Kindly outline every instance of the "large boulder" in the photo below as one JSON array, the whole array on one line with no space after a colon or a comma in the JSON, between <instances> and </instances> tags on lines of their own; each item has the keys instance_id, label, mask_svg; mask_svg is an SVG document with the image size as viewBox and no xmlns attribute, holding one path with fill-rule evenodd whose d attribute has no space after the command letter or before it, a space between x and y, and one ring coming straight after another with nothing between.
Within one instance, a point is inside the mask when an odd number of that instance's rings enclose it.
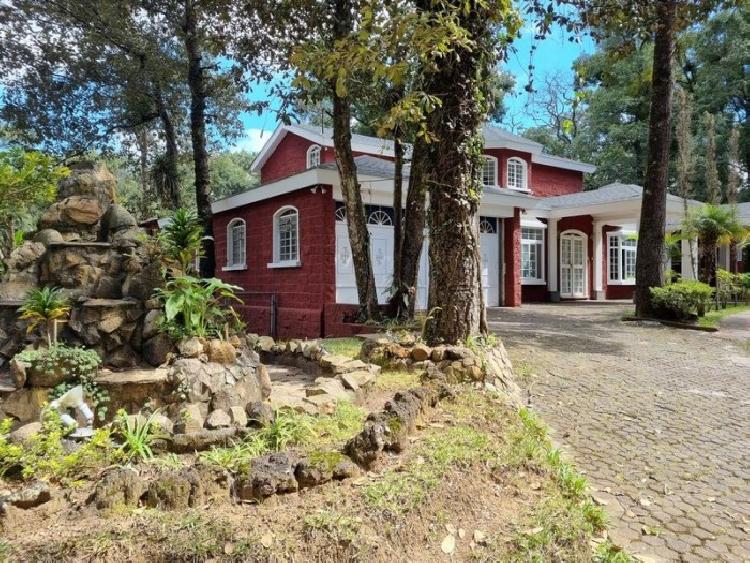
<instances>
[{"instance_id":1,"label":"large boulder","mask_svg":"<svg viewBox=\"0 0 750 563\"><path fill-rule=\"evenodd\" d=\"M100 203L102 209L106 209L114 200L116 185L116 178L105 166L96 164L95 162L83 160L70 165L71 172L68 177L58 183L58 198L62 199L75 195L83 195L97 199Z\"/></svg>"},{"instance_id":2,"label":"large boulder","mask_svg":"<svg viewBox=\"0 0 750 563\"><path fill-rule=\"evenodd\" d=\"M7 269L19 271L26 269L33 265L45 253L46 249L44 244L40 242L26 241L12 252L7 262Z\"/></svg>"},{"instance_id":3,"label":"large boulder","mask_svg":"<svg viewBox=\"0 0 750 563\"><path fill-rule=\"evenodd\" d=\"M235 483L235 493L238 498L244 501L254 500L259 501L276 494L290 493L298 491L298 484L295 476L295 472L298 461L297 457L291 452L278 452L259 457L254 460L246 476L237 479Z\"/></svg>"},{"instance_id":4,"label":"large boulder","mask_svg":"<svg viewBox=\"0 0 750 563\"><path fill-rule=\"evenodd\" d=\"M108 241L113 233L130 228L137 227L137 222L131 213L123 206L115 203L109 206L101 220L100 229L100 238Z\"/></svg>"},{"instance_id":5,"label":"large boulder","mask_svg":"<svg viewBox=\"0 0 750 563\"><path fill-rule=\"evenodd\" d=\"M122 467L107 473L97 484L93 497L93 501L97 509L117 509L137 507L141 498L147 490L147 484L134 469Z\"/></svg>"},{"instance_id":6,"label":"large boulder","mask_svg":"<svg viewBox=\"0 0 750 563\"><path fill-rule=\"evenodd\" d=\"M173 344L169 336L164 333L159 333L151 338L143 342L142 349L142 354L144 359L153 366L158 366L164 364L168 359L169 355L173 349Z\"/></svg>"},{"instance_id":7,"label":"large boulder","mask_svg":"<svg viewBox=\"0 0 750 563\"><path fill-rule=\"evenodd\" d=\"M58 231L54 229L43 229L36 232L33 238L34 242L38 242L47 245L55 243L60 243L64 242L62 234Z\"/></svg>"}]
</instances>

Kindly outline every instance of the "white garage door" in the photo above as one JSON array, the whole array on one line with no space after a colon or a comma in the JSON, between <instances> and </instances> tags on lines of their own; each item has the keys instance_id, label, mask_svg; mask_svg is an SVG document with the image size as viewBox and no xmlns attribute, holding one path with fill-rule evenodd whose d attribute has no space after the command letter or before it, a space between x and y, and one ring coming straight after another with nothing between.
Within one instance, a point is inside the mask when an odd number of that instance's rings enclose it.
<instances>
[{"instance_id":1,"label":"white garage door","mask_svg":"<svg viewBox=\"0 0 750 563\"><path fill-rule=\"evenodd\" d=\"M498 228L498 219L482 217L480 221L480 249L482 260L482 281L484 296L485 306L491 307L500 306L500 301L499 281L500 279L499 260L500 254Z\"/></svg>"},{"instance_id":2,"label":"white garage door","mask_svg":"<svg viewBox=\"0 0 750 563\"><path fill-rule=\"evenodd\" d=\"M371 246L370 250L379 303L386 304L390 298L390 292L393 276L393 227L388 225L371 225L368 228ZM337 221L336 226L336 302L343 304L358 304L358 299L351 250L346 222ZM418 275L417 309L424 309L427 305L429 280L428 273L428 246L425 240L420 261L420 267Z\"/></svg>"}]
</instances>

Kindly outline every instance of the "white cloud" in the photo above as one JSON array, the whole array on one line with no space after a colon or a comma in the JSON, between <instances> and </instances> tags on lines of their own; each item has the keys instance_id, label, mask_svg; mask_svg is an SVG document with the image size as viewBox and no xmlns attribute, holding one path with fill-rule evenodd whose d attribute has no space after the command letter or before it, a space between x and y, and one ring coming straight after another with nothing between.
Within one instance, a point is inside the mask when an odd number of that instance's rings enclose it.
<instances>
[{"instance_id":1,"label":"white cloud","mask_svg":"<svg viewBox=\"0 0 750 563\"><path fill-rule=\"evenodd\" d=\"M245 135L237 141L231 149L234 151L247 151L253 153L259 152L260 150L273 133L273 130L263 129L251 128L245 130Z\"/></svg>"}]
</instances>

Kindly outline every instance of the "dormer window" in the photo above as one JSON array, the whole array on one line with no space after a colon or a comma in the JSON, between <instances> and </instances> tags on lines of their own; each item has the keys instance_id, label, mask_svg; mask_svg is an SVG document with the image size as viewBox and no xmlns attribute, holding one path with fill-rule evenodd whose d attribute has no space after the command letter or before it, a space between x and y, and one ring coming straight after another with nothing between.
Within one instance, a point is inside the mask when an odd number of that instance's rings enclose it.
<instances>
[{"instance_id":1,"label":"dormer window","mask_svg":"<svg viewBox=\"0 0 750 563\"><path fill-rule=\"evenodd\" d=\"M307 151L306 164L307 169L314 168L320 166L321 158L321 148L318 144L314 144L309 147Z\"/></svg>"},{"instance_id":2,"label":"dormer window","mask_svg":"<svg viewBox=\"0 0 750 563\"><path fill-rule=\"evenodd\" d=\"M482 170L482 183L484 187L498 186L497 173L497 158L485 155Z\"/></svg>"},{"instance_id":3,"label":"dormer window","mask_svg":"<svg viewBox=\"0 0 750 563\"><path fill-rule=\"evenodd\" d=\"M521 190L525 191L528 190L527 179L527 167L526 163L523 159L516 157L510 157L507 161L506 187L510 189Z\"/></svg>"}]
</instances>

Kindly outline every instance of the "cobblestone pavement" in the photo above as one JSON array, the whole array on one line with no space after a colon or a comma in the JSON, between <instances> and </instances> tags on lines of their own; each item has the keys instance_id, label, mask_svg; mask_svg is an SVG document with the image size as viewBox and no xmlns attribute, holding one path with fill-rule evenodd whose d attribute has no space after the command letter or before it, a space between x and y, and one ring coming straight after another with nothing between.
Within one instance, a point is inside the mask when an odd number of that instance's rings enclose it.
<instances>
[{"instance_id":1,"label":"cobblestone pavement","mask_svg":"<svg viewBox=\"0 0 750 563\"><path fill-rule=\"evenodd\" d=\"M521 309L494 309L489 312L490 327L501 336L520 374L531 373L520 382L530 402L552 428L554 438L587 476L610 515L612 540L632 553L656 559L684 561L750 561L750 354L747 344L717 334L622 322L623 306L587 304L524 305Z\"/></svg>"}]
</instances>

